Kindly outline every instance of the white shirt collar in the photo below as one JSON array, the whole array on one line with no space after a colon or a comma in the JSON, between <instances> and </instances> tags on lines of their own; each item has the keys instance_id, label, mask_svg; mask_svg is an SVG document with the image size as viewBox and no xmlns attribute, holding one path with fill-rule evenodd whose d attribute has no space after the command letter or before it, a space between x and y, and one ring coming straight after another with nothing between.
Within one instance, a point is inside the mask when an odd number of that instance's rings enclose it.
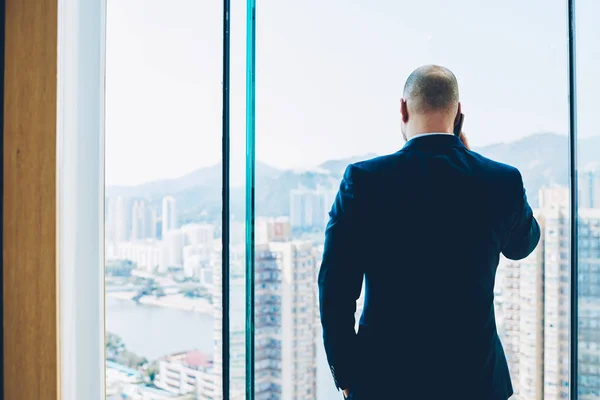
<instances>
[{"instance_id":1,"label":"white shirt collar","mask_svg":"<svg viewBox=\"0 0 600 400\"><path fill-rule=\"evenodd\" d=\"M437 135L452 135L448 133L436 132L431 132L433 133L428 133L418 134L411 137L407 142L416 138L428 136Z\"/></svg>"}]
</instances>

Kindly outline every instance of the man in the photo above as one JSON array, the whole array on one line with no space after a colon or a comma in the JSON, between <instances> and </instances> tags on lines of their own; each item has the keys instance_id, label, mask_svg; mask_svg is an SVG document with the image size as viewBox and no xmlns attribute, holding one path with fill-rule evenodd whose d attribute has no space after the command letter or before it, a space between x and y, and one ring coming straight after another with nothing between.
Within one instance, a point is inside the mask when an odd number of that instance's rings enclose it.
<instances>
[{"instance_id":1,"label":"man","mask_svg":"<svg viewBox=\"0 0 600 400\"><path fill-rule=\"evenodd\" d=\"M513 260L523 259L535 249L540 237L539 226L527 201L521 175L517 169L488 159L470 150L463 133L461 140L453 134L455 126L462 123L457 80L452 72L440 66L423 66L414 71L407 80L401 102L402 134L407 142L399 152L348 166L332 209L326 232L324 256L319 275L320 310L325 348L336 384L346 398L357 400L399 399L418 400L507 400L513 392L505 355L496 330L493 300L495 275L501 253ZM354 331L356 302L360 295L364 276L365 302L358 333Z\"/></svg>"}]
</instances>

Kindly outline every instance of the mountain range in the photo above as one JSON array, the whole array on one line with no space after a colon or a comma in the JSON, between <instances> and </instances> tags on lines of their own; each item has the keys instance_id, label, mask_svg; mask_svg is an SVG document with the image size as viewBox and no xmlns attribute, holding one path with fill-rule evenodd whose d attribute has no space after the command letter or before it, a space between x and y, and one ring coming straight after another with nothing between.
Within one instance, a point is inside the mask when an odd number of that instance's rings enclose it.
<instances>
[{"instance_id":1,"label":"mountain range","mask_svg":"<svg viewBox=\"0 0 600 400\"><path fill-rule=\"evenodd\" d=\"M178 213L182 223L201 221L219 221L221 212L222 164L215 165L199 169L178 178L151 182L135 186L117 186L107 187L106 193L107 197L146 198L159 209L163 197L169 195L174 196L177 201ZM473 148L473 150L489 158L517 167L522 173L529 199L533 207L537 206L538 191L542 186L550 184L568 185L568 136L552 133L537 133L516 141ZM319 185L334 187L338 184L347 165L354 162L374 157L376 154L365 154L344 159L330 160L312 168L304 170L281 170L260 162L256 166L256 183L255 188L256 214L260 216L274 216L289 215L290 191L301 185L308 188L314 188ZM232 219L243 219L245 207L245 189L243 185L243 171L232 171L232 186L230 191ZM579 140L578 157L578 165L583 168L589 165L600 161L600 135Z\"/></svg>"}]
</instances>

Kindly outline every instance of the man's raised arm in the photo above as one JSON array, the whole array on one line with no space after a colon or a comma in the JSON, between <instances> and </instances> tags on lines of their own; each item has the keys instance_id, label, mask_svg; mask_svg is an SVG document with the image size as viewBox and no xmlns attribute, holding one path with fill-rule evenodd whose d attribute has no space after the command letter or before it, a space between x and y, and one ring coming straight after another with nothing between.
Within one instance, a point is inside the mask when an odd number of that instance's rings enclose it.
<instances>
[{"instance_id":1,"label":"man's raised arm","mask_svg":"<svg viewBox=\"0 0 600 400\"><path fill-rule=\"evenodd\" d=\"M522 179L520 172L516 171L515 184L517 189L514 210L512 216L510 236L507 244L501 252L508 258L514 260L519 260L528 256L536 247L540 238L540 228L538 223L533 215L533 211L528 203Z\"/></svg>"}]
</instances>

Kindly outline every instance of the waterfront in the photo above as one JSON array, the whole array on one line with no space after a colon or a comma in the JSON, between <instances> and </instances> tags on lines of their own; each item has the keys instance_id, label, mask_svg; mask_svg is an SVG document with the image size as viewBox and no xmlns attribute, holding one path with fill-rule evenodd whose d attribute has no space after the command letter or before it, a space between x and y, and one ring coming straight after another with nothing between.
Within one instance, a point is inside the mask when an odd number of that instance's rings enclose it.
<instances>
[{"instance_id":1,"label":"waterfront","mask_svg":"<svg viewBox=\"0 0 600 400\"><path fill-rule=\"evenodd\" d=\"M151 360L169 354L187 350L196 349L212 355L214 351L214 318L209 314L187 311L175 308L161 307L136 303L107 296L106 301L106 331L119 335L123 340L128 350ZM334 400L342 397L334 387L322 346L322 341L319 336L317 349L318 353L317 380L317 400Z\"/></svg>"}]
</instances>

